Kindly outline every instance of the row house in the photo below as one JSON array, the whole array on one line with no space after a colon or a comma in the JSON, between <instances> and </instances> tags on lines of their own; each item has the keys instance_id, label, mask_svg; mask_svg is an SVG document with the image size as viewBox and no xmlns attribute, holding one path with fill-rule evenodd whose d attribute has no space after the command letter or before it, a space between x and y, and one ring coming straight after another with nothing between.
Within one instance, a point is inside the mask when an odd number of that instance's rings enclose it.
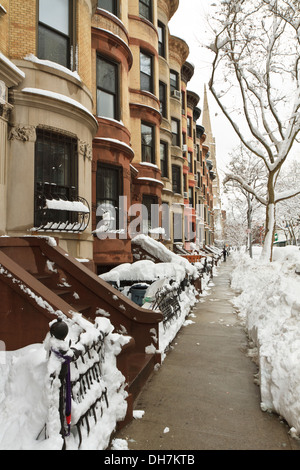
<instances>
[{"instance_id":1,"label":"row house","mask_svg":"<svg viewBox=\"0 0 300 470\"><path fill-rule=\"evenodd\" d=\"M213 182L216 177L205 126L198 123L201 113L199 96L187 88L195 67L188 62L189 48L184 40L170 34L168 23L178 8L179 0L33 0L25 2L2 0L0 10L0 234L15 237L31 235L58 237L61 247L99 274L119 264L133 261L129 227L160 238L171 250L178 244L190 249L191 243L210 244L214 242L214 215Z\"/></svg>"}]
</instances>

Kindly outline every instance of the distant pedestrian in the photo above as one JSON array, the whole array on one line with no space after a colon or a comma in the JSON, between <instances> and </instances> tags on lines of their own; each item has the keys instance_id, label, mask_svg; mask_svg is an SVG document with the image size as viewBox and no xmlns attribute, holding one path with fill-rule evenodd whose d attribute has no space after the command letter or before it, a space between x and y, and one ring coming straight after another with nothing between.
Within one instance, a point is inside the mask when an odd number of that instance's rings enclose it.
<instances>
[{"instance_id":1,"label":"distant pedestrian","mask_svg":"<svg viewBox=\"0 0 300 470\"><path fill-rule=\"evenodd\" d=\"M224 245L223 252L223 260L226 262L227 251L225 246Z\"/></svg>"}]
</instances>

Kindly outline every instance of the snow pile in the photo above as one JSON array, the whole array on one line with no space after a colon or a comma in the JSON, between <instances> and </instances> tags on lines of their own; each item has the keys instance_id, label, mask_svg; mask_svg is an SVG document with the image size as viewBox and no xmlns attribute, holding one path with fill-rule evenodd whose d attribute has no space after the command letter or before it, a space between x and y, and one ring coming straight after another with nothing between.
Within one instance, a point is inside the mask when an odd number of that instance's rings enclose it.
<instances>
[{"instance_id":1,"label":"snow pile","mask_svg":"<svg viewBox=\"0 0 300 470\"><path fill-rule=\"evenodd\" d=\"M150 237L142 234L140 234L133 238L132 242L137 245L149 252L158 259L165 263L174 263L183 267L186 271L186 273L194 278L198 278L198 273L196 268L186 259L174 253L167 248L161 243Z\"/></svg>"},{"instance_id":2,"label":"snow pile","mask_svg":"<svg viewBox=\"0 0 300 470\"><path fill-rule=\"evenodd\" d=\"M17 351L5 353L5 360L0 362L0 449L11 450L60 450L63 444L63 440L60 434L60 421L58 407L59 400L60 380L58 376L61 366L61 359L52 353L49 358L49 349L54 348L66 351L67 355L71 354L70 346L79 349L94 342L99 336L99 331L104 337L104 350L105 358L102 364L101 386L95 387L91 386L87 394L87 400L76 402L72 401L72 425L76 424L77 420L84 411L82 407L87 405L87 401L94 403L99 390L107 389L109 408L104 404L102 408L104 414L93 427L93 431L88 436L83 432L82 450L89 449L102 450L107 448L110 437L115 428L118 421L124 419L127 408L126 398L127 394L124 389L124 378L116 366L116 356L120 353L121 347L129 338L113 333L113 328L108 319L98 318L94 326L76 313L73 321L64 319L68 323L69 333L64 342L57 340L48 334L43 344L32 345ZM78 437L74 426L69 437L66 437L66 448L70 450L78 448ZM76 368L72 367L71 372L71 379L76 381ZM83 373L81 369L89 365L82 362L78 367L77 373ZM81 337L80 343L74 343L80 329Z\"/></svg>"},{"instance_id":3,"label":"snow pile","mask_svg":"<svg viewBox=\"0 0 300 470\"><path fill-rule=\"evenodd\" d=\"M160 279L173 279L180 282L186 277L186 271L184 267L175 263L155 263L149 260L140 260L142 261L137 261L131 264L127 263L122 264L114 268L110 271L99 276L107 282L116 282L118 286L121 281L150 281Z\"/></svg>"},{"instance_id":4,"label":"snow pile","mask_svg":"<svg viewBox=\"0 0 300 470\"><path fill-rule=\"evenodd\" d=\"M246 254L232 254L237 264L232 276L232 287L242 293L233 300L240 312L240 316L254 346L251 355L256 354L260 377L261 407L264 410L274 411L285 419L291 428L292 433L300 434L300 294L300 277L296 272L300 262L300 254L299 247L286 247L282 248L274 248L273 263L263 262L255 255L252 261Z\"/></svg>"}]
</instances>

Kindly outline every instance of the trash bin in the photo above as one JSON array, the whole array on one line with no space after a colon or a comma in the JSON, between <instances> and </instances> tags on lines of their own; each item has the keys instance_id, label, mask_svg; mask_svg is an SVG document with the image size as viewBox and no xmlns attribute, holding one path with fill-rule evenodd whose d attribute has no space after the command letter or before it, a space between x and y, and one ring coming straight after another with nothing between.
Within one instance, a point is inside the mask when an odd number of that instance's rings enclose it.
<instances>
[{"instance_id":1,"label":"trash bin","mask_svg":"<svg viewBox=\"0 0 300 470\"><path fill-rule=\"evenodd\" d=\"M149 286L148 284L134 284L130 289L131 296L131 300L138 305L141 306L143 305L143 300L146 292Z\"/></svg>"}]
</instances>

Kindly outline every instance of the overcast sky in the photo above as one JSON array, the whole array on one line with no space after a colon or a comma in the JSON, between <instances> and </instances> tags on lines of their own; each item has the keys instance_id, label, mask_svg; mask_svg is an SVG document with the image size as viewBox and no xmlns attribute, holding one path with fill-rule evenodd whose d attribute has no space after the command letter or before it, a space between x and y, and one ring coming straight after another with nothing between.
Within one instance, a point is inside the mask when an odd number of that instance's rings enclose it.
<instances>
[{"instance_id":1,"label":"overcast sky","mask_svg":"<svg viewBox=\"0 0 300 470\"><path fill-rule=\"evenodd\" d=\"M202 110L204 85L208 83L210 75L212 55L203 45L209 44L209 26L207 23L207 15L211 10L210 5L214 0L180 0L178 9L169 24L171 34L179 37L186 41L190 50L190 54L187 61L193 64L195 68L194 76L188 84L188 89L196 93L200 96L200 101L198 105ZM218 168L221 180L224 169L228 160L228 155L233 147L237 145L238 141L231 127L227 122L216 104L214 99L208 90L208 98L210 109L210 114L213 132L216 139L217 159ZM199 121L202 122L201 116Z\"/></svg>"}]
</instances>

